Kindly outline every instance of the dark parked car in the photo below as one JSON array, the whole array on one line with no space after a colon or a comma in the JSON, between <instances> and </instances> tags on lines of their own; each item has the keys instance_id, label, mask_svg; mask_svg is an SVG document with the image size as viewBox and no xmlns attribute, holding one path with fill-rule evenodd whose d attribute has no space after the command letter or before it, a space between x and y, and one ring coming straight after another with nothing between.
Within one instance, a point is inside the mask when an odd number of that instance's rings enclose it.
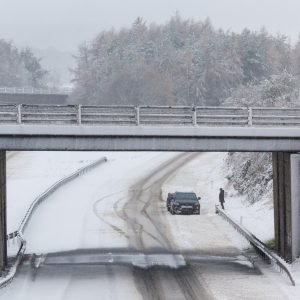
<instances>
[{"instance_id":1,"label":"dark parked car","mask_svg":"<svg viewBox=\"0 0 300 300\"><path fill-rule=\"evenodd\" d=\"M177 192L173 193L169 193L168 195L167 202L167 208L171 213L172 214L200 214L200 202L199 204L200 197L197 197L195 193L191 192Z\"/></svg>"}]
</instances>

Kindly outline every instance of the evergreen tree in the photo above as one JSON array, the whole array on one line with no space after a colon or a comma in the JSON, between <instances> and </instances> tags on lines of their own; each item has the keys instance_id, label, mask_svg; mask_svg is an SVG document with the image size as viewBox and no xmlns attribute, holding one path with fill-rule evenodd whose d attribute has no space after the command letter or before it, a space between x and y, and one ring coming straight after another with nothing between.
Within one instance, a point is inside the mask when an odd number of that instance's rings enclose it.
<instances>
[{"instance_id":1,"label":"evergreen tree","mask_svg":"<svg viewBox=\"0 0 300 300\"><path fill-rule=\"evenodd\" d=\"M29 48L25 48L27 49L22 50L20 54L20 56L21 60L24 65L25 69L28 73L30 86L37 88L43 87L45 84L44 80L45 76L47 73L47 71L43 69L40 62L41 62L41 58L37 58Z\"/></svg>"}]
</instances>

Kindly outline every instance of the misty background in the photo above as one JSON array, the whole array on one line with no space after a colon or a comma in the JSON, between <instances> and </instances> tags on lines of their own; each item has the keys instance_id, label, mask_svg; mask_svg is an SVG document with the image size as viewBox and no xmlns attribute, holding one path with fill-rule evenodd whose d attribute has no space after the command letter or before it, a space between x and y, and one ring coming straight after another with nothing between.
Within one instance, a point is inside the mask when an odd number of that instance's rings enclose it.
<instances>
[{"instance_id":1,"label":"misty background","mask_svg":"<svg viewBox=\"0 0 300 300\"><path fill-rule=\"evenodd\" d=\"M17 47L30 47L37 56L42 58L41 65L50 72L52 84L56 82L62 85L69 85L72 77L68 68L74 68L75 62L72 56L77 53L77 47L85 41L90 41L103 30L118 29L131 26L137 17L141 17L148 24L153 23L164 24L178 11L183 19L205 20L208 16L215 27L236 32L240 32L246 27L252 30L260 30L264 25L268 32L275 35L279 32L289 37L293 43L299 36L300 20L297 14L300 10L300 2L296 0L288 0L284 1L272 0L169 0L160 1L156 0L149 1L137 0L119 1L113 0L109 1L89 0L9 0L0 0L0 17L1 39L12 40Z\"/></svg>"}]
</instances>

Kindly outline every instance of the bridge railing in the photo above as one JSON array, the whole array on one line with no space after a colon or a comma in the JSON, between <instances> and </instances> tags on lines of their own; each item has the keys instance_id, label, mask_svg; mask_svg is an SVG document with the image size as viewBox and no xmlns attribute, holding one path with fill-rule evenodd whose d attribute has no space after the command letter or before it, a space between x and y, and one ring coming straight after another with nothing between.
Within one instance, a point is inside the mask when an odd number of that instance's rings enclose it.
<instances>
[{"instance_id":1,"label":"bridge railing","mask_svg":"<svg viewBox=\"0 0 300 300\"><path fill-rule=\"evenodd\" d=\"M276 125L281 126L300 126L300 108L263 108L255 107L253 108L252 109L252 121L253 125L266 126L272 126Z\"/></svg>"},{"instance_id":2,"label":"bridge railing","mask_svg":"<svg viewBox=\"0 0 300 300\"><path fill-rule=\"evenodd\" d=\"M0 104L0 124L29 124L88 125L102 125L115 126L119 125L136 126L138 125L145 126L229 126L248 127L261 126L266 127L270 126L291 127L295 127L300 126L300 108L272 108L252 107L248 108L242 107L200 107L178 106L103 106L77 105L34 105L24 104L18 105Z\"/></svg>"},{"instance_id":3,"label":"bridge railing","mask_svg":"<svg viewBox=\"0 0 300 300\"><path fill-rule=\"evenodd\" d=\"M71 94L71 89L46 89L38 88L24 87L18 88L20 87L0 87L0 94L32 94L45 95L49 95L62 94L67 95Z\"/></svg>"},{"instance_id":4,"label":"bridge railing","mask_svg":"<svg viewBox=\"0 0 300 300\"><path fill-rule=\"evenodd\" d=\"M94 125L109 125L113 124L118 125L135 125L137 118L136 111L134 106L78 106L77 111L77 124Z\"/></svg>"},{"instance_id":5,"label":"bridge railing","mask_svg":"<svg viewBox=\"0 0 300 300\"><path fill-rule=\"evenodd\" d=\"M0 105L0 124L12 124L17 123L18 109L19 108L15 105Z\"/></svg>"},{"instance_id":6,"label":"bridge railing","mask_svg":"<svg viewBox=\"0 0 300 300\"><path fill-rule=\"evenodd\" d=\"M19 123L30 124L44 124L42 123L51 124L77 124L78 110L76 106L61 106L39 105L19 105L18 108L18 117L20 117Z\"/></svg>"},{"instance_id":7,"label":"bridge railing","mask_svg":"<svg viewBox=\"0 0 300 300\"><path fill-rule=\"evenodd\" d=\"M249 112L248 108L240 107L196 107L196 111L197 123L199 125L218 125L216 126L224 125L228 125L245 126L249 125Z\"/></svg>"}]
</instances>

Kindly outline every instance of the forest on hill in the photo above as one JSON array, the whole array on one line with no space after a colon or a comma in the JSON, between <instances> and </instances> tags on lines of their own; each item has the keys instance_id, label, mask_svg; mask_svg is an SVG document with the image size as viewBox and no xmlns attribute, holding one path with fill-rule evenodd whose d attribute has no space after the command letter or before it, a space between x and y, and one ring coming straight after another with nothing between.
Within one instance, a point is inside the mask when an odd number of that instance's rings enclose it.
<instances>
[{"instance_id":1,"label":"forest on hill","mask_svg":"<svg viewBox=\"0 0 300 300\"><path fill-rule=\"evenodd\" d=\"M300 42L293 46L285 35L273 36L264 29L257 32L246 29L239 33L235 33L214 28L209 20L202 21L184 20L177 14L164 25L153 24L147 25L142 18L137 18L130 28L100 32L94 40L81 45L76 56L77 66L73 71L75 86L74 98L78 102L87 102L92 104L177 105L206 105L210 106L232 104L239 104L247 106L257 103L264 105L277 105L277 100L281 102L287 101L295 102L297 95L296 89L300 74Z\"/></svg>"}]
</instances>

